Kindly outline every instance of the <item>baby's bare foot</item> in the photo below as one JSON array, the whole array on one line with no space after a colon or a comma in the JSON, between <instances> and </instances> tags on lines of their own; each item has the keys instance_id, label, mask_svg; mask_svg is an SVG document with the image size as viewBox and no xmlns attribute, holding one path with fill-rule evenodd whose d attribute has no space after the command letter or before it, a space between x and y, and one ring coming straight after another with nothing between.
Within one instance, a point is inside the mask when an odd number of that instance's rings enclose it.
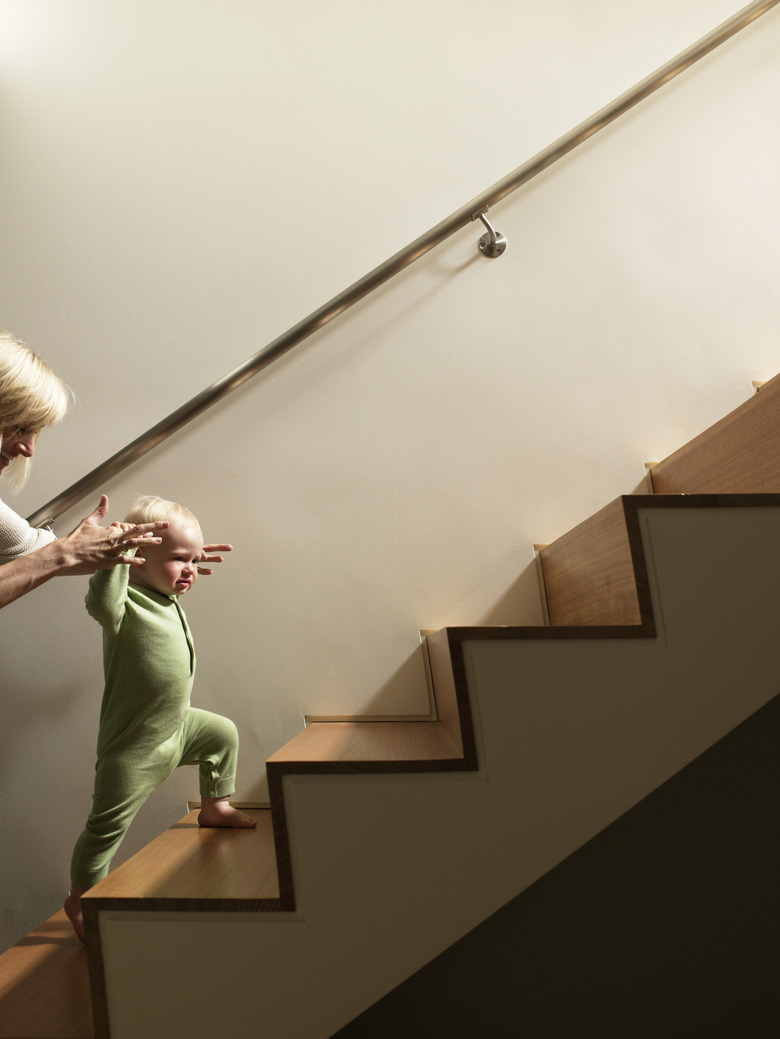
<instances>
[{"instance_id":1,"label":"baby's bare foot","mask_svg":"<svg viewBox=\"0 0 780 1039\"><path fill-rule=\"evenodd\" d=\"M81 900L82 889L78 888L73 888L65 900L64 907L66 914L71 922L77 937L82 943L86 944L86 939L84 927Z\"/></svg>"},{"instance_id":2,"label":"baby's bare foot","mask_svg":"<svg viewBox=\"0 0 780 1039\"><path fill-rule=\"evenodd\" d=\"M229 798L204 798L202 800L202 807L198 817L199 826L206 827L255 828L258 821L229 804Z\"/></svg>"}]
</instances>

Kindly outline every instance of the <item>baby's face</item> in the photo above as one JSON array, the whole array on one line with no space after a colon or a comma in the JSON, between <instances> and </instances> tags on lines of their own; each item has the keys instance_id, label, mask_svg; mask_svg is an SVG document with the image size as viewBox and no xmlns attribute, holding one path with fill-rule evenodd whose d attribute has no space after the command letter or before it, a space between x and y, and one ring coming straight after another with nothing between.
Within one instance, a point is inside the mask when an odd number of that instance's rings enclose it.
<instances>
[{"instance_id":1,"label":"baby's face","mask_svg":"<svg viewBox=\"0 0 780 1039\"><path fill-rule=\"evenodd\" d=\"M142 546L138 554L144 557L144 565L130 568L130 582L168 596L185 594L194 584L198 576L197 566L203 550L203 536L199 526L178 527L173 525L160 531L161 543Z\"/></svg>"}]
</instances>

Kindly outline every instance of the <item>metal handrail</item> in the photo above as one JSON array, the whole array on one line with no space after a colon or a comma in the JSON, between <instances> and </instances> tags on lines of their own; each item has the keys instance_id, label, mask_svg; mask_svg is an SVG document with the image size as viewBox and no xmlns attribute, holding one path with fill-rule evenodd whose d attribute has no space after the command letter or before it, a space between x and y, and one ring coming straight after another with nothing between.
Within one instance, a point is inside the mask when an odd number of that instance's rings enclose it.
<instances>
[{"instance_id":1,"label":"metal handrail","mask_svg":"<svg viewBox=\"0 0 780 1039\"><path fill-rule=\"evenodd\" d=\"M546 169L776 5L780 0L756 0L586 120L359 280L220 379L212 384L28 517L32 526L56 518L228 394L360 300L456 232L485 213L487 209Z\"/></svg>"}]
</instances>

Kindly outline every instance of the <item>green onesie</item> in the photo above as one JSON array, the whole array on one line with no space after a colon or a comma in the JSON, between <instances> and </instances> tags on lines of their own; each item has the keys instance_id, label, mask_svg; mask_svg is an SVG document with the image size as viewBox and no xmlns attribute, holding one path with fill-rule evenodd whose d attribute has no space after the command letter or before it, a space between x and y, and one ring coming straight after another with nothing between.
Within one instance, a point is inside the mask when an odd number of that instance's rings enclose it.
<instances>
[{"instance_id":1,"label":"green onesie","mask_svg":"<svg viewBox=\"0 0 780 1039\"><path fill-rule=\"evenodd\" d=\"M128 582L128 566L122 565L92 575L86 600L87 610L102 626L105 685L100 717L93 809L73 852L71 882L87 889L102 879L134 816L151 793L179 765L200 765L200 795L217 798L233 794L239 741L235 726L229 719L189 706L195 668L195 652L189 627L176 595L167 596Z\"/></svg>"}]
</instances>

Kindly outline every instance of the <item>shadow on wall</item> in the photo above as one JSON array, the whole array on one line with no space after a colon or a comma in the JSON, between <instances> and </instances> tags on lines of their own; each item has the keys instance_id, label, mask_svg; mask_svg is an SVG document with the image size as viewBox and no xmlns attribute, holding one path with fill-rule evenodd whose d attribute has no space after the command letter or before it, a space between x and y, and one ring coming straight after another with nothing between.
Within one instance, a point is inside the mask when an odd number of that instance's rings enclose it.
<instances>
[{"instance_id":1,"label":"shadow on wall","mask_svg":"<svg viewBox=\"0 0 780 1039\"><path fill-rule=\"evenodd\" d=\"M475 622L478 626L523 625L535 625L543 623L541 608L541 593L537 568L535 562L526 567L507 591Z\"/></svg>"},{"instance_id":2,"label":"shadow on wall","mask_svg":"<svg viewBox=\"0 0 780 1039\"><path fill-rule=\"evenodd\" d=\"M488 575L485 579L480 574L480 585L504 589L483 611L476 613L470 608L462 609L458 602L448 605L436 627L468 626L536 626L544 623L541 591L537 566L534 560L522 570L512 584L507 587L505 583L506 573L502 571ZM463 588L462 602L471 603L480 598L479 588L472 584ZM516 570L517 566L513 560L511 569ZM428 630L433 630L434 625L430 625ZM518 544L518 556L521 549Z\"/></svg>"}]
</instances>

